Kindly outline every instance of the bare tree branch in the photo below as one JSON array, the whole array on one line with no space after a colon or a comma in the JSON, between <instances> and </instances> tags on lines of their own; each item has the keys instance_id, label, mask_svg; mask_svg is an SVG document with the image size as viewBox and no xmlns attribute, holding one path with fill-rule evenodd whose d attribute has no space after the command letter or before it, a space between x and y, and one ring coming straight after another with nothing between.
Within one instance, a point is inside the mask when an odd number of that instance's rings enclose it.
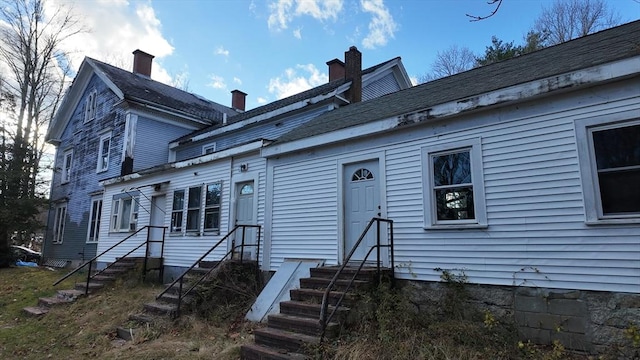
<instances>
[{"instance_id":1,"label":"bare tree branch","mask_svg":"<svg viewBox=\"0 0 640 360\"><path fill-rule=\"evenodd\" d=\"M489 5L493 5L497 4L493 11L488 15L484 16L479 16L467 14L464 14L468 17L472 19L469 20L472 22L484 20L493 16L497 13L501 5L503 0L490 0L486 3Z\"/></svg>"}]
</instances>

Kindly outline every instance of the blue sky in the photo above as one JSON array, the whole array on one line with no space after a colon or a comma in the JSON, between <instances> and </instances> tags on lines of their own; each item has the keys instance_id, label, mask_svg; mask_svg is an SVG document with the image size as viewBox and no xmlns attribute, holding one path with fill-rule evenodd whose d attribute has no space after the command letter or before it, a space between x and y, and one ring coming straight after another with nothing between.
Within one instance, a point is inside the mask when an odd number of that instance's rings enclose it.
<instances>
[{"instance_id":1,"label":"blue sky","mask_svg":"<svg viewBox=\"0 0 640 360\"><path fill-rule=\"evenodd\" d=\"M133 50L139 48L156 56L152 78L169 84L180 78L188 80L188 90L225 105L231 105L231 90L238 89L247 93L247 108L253 108L328 81L326 61L336 58L343 59L346 50L354 44L363 54L363 66L367 67L400 55L410 77L418 77L428 71L436 53L452 45L465 46L478 54L482 53L494 35L503 40L520 42L542 8L552 2L545 0L505 0L497 15L483 21L471 22L464 14L485 15L494 9L484 0L271 0L264 1L222 0L145 0L65 0L73 4L74 9L92 31L83 35L67 46L74 49L74 65L78 66L83 56L87 55L129 69ZM640 18L640 3L633 0L607 0L608 5L619 14L623 23Z\"/></svg>"}]
</instances>

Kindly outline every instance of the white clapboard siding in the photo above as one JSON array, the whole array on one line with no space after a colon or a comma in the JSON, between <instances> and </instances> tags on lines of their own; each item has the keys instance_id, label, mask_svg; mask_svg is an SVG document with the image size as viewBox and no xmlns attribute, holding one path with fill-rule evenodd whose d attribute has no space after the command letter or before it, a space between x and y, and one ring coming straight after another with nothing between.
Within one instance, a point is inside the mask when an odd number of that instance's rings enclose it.
<instances>
[{"instance_id":1,"label":"white clapboard siding","mask_svg":"<svg viewBox=\"0 0 640 360\"><path fill-rule=\"evenodd\" d=\"M396 271L400 279L438 281L441 274L436 268L465 272L472 283L629 292L640 293L640 226L636 224L590 226L585 224L585 213L574 125L575 120L625 111L635 111L640 115L640 98L608 86L606 99L593 92L566 95L536 103L501 109L499 116L489 111L460 117L462 125L433 135L428 124L412 127L410 136L389 133L362 141L353 141L347 146L326 147L326 151L316 151L316 158L302 160L294 155L279 159L274 167L272 237L272 269L276 268L284 257L313 257L335 262L337 253L336 214L339 209L336 188L341 185L337 175L340 162L363 152L384 153L386 216L394 221ZM423 149L429 146L481 138L483 176L488 227L481 229L448 230L424 229L424 217L422 163Z\"/></svg>"}]
</instances>

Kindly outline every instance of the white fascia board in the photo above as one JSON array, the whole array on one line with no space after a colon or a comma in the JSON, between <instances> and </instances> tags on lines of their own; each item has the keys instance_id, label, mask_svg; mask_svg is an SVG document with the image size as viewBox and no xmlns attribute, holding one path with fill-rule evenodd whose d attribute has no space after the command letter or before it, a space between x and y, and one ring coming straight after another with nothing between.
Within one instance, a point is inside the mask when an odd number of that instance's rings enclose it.
<instances>
[{"instance_id":1,"label":"white fascia board","mask_svg":"<svg viewBox=\"0 0 640 360\"><path fill-rule=\"evenodd\" d=\"M285 143L265 147L261 151L262 156L269 157L360 137L370 135L416 123L431 121L460 114L469 111L510 102L523 101L536 96L543 95L558 90L576 88L640 74L640 56L635 57L596 66L508 87L470 97L436 105L420 110L374 121L367 123Z\"/></svg>"},{"instance_id":2,"label":"white fascia board","mask_svg":"<svg viewBox=\"0 0 640 360\"><path fill-rule=\"evenodd\" d=\"M293 111L303 108L311 104L315 104L335 96L337 89L335 89L327 94L323 94L288 105L269 112L265 113L234 123L213 130L208 132L197 135L191 138L191 142L196 142L217 135L227 132L239 129L247 125L267 119L269 119ZM174 148L180 144L177 142L172 142L169 148Z\"/></svg>"},{"instance_id":3,"label":"white fascia board","mask_svg":"<svg viewBox=\"0 0 640 360\"><path fill-rule=\"evenodd\" d=\"M137 103L131 103L135 106L130 106L130 113L149 119L159 122L181 127L188 129L193 131L201 128L191 123L185 121L184 117L177 116L177 115L153 109L151 107L141 106ZM159 113L164 115L166 116L160 116Z\"/></svg>"},{"instance_id":4,"label":"white fascia board","mask_svg":"<svg viewBox=\"0 0 640 360\"><path fill-rule=\"evenodd\" d=\"M86 60L91 66L93 70L96 74L116 95L120 100L124 100L124 94L121 89L120 89L110 80L108 76L105 75L91 59L87 58Z\"/></svg>"},{"instance_id":5,"label":"white fascia board","mask_svg":"<svg viewBox=\"0 0 640 360\"><path fill-rule=\"evenodd\" d=\"M260 140L236 147L186 160L181 161L164 165L163 167L154 167L147 170L142 170L136 173L104 180L98 183L102 186L107 186L123 182L139 179L145 176L173 170L185 168L210 162L247 153L258 150L269 142L264 140Z\"/></svg>"}]
</instances>

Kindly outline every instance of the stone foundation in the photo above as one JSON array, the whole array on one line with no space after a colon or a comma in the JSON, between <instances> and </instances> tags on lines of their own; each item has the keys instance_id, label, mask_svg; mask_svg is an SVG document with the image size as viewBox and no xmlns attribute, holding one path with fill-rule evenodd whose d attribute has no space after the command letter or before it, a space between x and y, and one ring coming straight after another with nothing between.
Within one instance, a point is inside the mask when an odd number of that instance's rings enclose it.
<instances>
[{"instance_id":1,"label":"stone foundation","mask_svg":"<svg viewBox=\"0 0 640 360\"><path fill-rule=\"evenodd\" d=\"M558 339L566 348L596 354L607 354L613 351L624 354L637 354L640 350L633 347L632 341L624 332L634 325L640 332L640 294L618 293L589 291L465 284L463 288L465 293L464 300L468 307L482 312L488 311L501 322L515 324L521 340L541 344L549 344ZM402 290L418 311L431 311L444 308L451 299L446 296L451 289L444 283L409 281L399 281Z\"/></svg>"}]
</instances>

